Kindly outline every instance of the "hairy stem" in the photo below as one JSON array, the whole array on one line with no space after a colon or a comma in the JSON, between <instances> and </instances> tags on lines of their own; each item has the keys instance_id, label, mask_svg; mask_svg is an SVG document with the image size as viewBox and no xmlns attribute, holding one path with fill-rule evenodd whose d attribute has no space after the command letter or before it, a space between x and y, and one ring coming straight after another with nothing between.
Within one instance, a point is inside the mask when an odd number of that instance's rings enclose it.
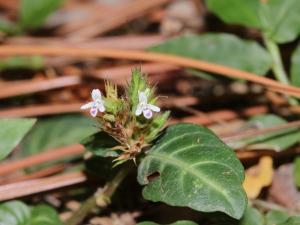
<instances>
[{"instance_id":1,"label":"hairy stem","mask_svg":"<svg viewBox=\"0 0 300 225\"><path fill-rule=\"evenodd\" d=\"M111 181L107 182L105 186L101 189L100 189L92 196L85 201L78 210L74 212L72 216L67 220L65 224L68 225L76 225L81 224L81 223L84 219L91 211L97 207L101 209L103 209L109 205L110 203L110 199L113 195L121 183L128 174L130 171L132 167L131 165L126 165L125 167L121 168L121 169L118 173Z\"/></svg>"},{"instance_id":2,"label":"hairy stem","mask_svg":"<svg viewBox=\"0 0 300 225\"><path fill-rule=\"evenodd\" d=\"M264 37L264 42L271 56L273 62L272 65L272 70L277 80L281 82L283 84L289 85L290 83L286 72L284 68L282 59L278 45L273 41L265 36ZM291 105L298 105L298 103L296 99L291 97L288 97L288 100Z\"/></svg>"}]
</instances>

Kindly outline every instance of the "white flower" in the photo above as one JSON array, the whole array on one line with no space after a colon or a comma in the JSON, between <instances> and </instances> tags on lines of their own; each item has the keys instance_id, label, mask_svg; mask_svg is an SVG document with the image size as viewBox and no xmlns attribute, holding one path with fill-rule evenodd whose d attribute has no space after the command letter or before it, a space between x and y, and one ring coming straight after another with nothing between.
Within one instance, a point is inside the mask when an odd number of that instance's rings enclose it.
<instances>
[{"instance_id":1,"label":"white flower","mask_svg":"<svg viewBox=\"0 0 300 225\"><path fill-rule=\"evenodd\" d=\"M99 89L93 89L91 94L92 98L93 101L86 104L82 106L81 107L82 110L85 110L90 108L90 114L95 118L98 112L98 111L103 112L105 111L104 103L102 99L101 93Z\"/></svg>"},{"instance_id":2,"label":"white flower","mask_svg":"<svg viewBox=\"0 0 300 225\"><path fill-rule=\"evenodd\" d=\"M148 100L146 95L145 92L139 92L139 101L135 114L137 116L141 115L143 112L144 117L148 119L150 119L151 118L153 114L152 111L156 112L160 112L160 108L154 105L150 104L148 104Z\"/></svg>"}]
</instances>

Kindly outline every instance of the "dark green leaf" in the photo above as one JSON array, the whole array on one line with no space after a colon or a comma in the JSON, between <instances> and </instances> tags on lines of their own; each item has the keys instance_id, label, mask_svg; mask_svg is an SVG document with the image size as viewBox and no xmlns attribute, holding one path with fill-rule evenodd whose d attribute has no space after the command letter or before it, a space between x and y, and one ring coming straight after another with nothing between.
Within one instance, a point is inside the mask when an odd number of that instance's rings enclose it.
<instances>
[{"instance_id":1,"label":"dark green leaf","mask_svg":"<svg viewBox=\"0 0 300 225\"><path fill-rule=\"evenodd\" d=\"M152 51L166 53L174 55L178 55L207 61L239 69L261 75L264 75L269 69L271 65L271 59L268 53L256 43L252 41L245 41L233 35L227 34L205 34L200 36L192 35L188 36L184 36L167 41L159 45L150 48L149 50Z\"/></svg>"},{"instance_id":2,"label":"dark green leaf","mask_svg":"<svg viewBox=\"0 0 300 225\"><path fill-rule=\"evenodd\" d=\"M300 216L294 216L292 217L291 217L286 221L282 223L278 224L279 225L299 225L300 223Z\"/></svg>"},{"instance_id":3,"label":"dark green leaf","mask_svg":"<svg viewBox=\"0 0 300 225\"><path fill-rule=\"evenodd\" d=\"M29 131L36 121L35 119L0 119L0 128L1 126L0 133L0 160L4 159L14 148L21 140L28 131Z\"/></svg>"},{"instance_id":4,"label":"dark green leaf","mask_svg":"<svg viewBox=\"0 0 300 225\"><path fill-rule=\"evenodd\" d=\"M169 127L163 137L159 139L158 143L150 149L138 167L138 180L141 185L146 185L143 190L143 194L145 198L156 202L161 201L174 206L187 206L196 210L207 212L219 211L224 212L235 218L241 217L247 204L247 199L244 191L242 185L244 178L244 172L243 167L237 158L234 152L209 130L203 127L191 124L178 124Z\"/></svg>"},{"instance_id":5,"label":"dark green leaf","mask_svg":"<svg viewBox=\"0 0 300 225\"><path fill-rule=\"evenodd\" d=\"M52 13L60 6L63 1L64 0L22 0L21 3L21 10L20 25L21 25L23 29L34 29L40 27L45 21L49 16Z\"/></svg>"},{"instance_id":6,"label":"dark green leaf","mask_svg":"<svg viewBox=\"0 0 300 225\"><path fill-rule=\"evenodd\" d=\"M294 163L294 171L295 183L298 188L300 188L300 157L297 157Z\"/></svg>"},{"instance_id":7,"label":"dark green leaf","mask_svg":"<svg viewBox=\"0 0 300 225\"><path fill-rule=\"evenodd\" d=\"M195 222L183 220L182 221L178 221L170 224L168 225L197 225ZM158 223L147 221L143 222L141 222L136 225L159 225Z\"/></svg>"},{"instance_id":8,"label":"dark green leaf","mask_svg":"<svg viewBox=\"0 0 300 225\"><path fill-rule=\"evenodd\" d=\"M63 223L61 222L57 213L54 209L48 206L44 205L40 205L35 207L31 210L31 214L30 225L63 225Z\"/></svg>"},{"instance_id":9,"label":"dark green leaf","mask_svg":"<svg viewBox=\"0 0 300 225\"><path fill-rule=\"evenodd\" d=\"M297 128L291 128L287 129L282 130L261 135L257 135L253 137L245 138L238 141L228 142L229 145L234 148L240 148L245 147L248 149L261 149L265 150L265 149L277 151L282 151L290 147L299 142L300 138L300 133ZM252 118L243 126L241 130L245 130L249 128L263 129L286 124L288 122L278 116L270 114L262 115L256 116Z\"/></svg>"},{"instance_id":10,"label":"dark green leaf","mask_svg":"<svg viewBox=\"0 0 300 225\"><path fill-rule=\"evenodd\" d=\"M286 212L281 211L277 210L271 210L273 211L269 211L266 215L265 217L266 219L266 225L270 225L279 224L284 222L288 220L289 216Z\"/></svg>"},{"instance_id":11,"label":"dark green leaf","mask_svg":"<svg viewBox=\"0 0 300 225\"><path fill-rule=\"evenodd\" d=\"M48 206L44 205L37 206L32 208L19 201L10 201L0 205L0 224L7 225L63 225L58 216L58 215L54 209Z\"/></svg>"},{"instance_id":12,"label":"dark green leaf","mask_svg":"<svg viewBox=\"0 0 300 225\"><path fill-rule=\"evenodd\" d=\"M265 225L264 216L256 209L248 206L240 222L239 221L239 225Z\"/></svg>"},{"instance_id":13,"label":"dark green leaf","mask_svg":"<svg viewBox=\"0 0 300 225\"><path fill-rule=\"evenodd\" d=\"M86 138L82 141L81 140L81 144L85 146L86 149L91 152L96 156L107 157L115 157L119 155L118 151L114 149L115 150L110 149L118 145L120 145L117 141L106 133L104 132L99 132L97 133L92 135Z\"/></svg>"},{"instance_id":14,"label":"dark green leaf","mask_svg":"<svg viewBox=\"0 0 300 225\"><path fill-rule=\"evenodd\" d=\"M207 5L209 10L210 10L220 17L223 21L230 24L234 24L243 25L249 27L253 27L257 28L261 26L260 20L258 14L260 6L260 0L206 0Z\"/></svg>"},{"instance_id":15,"label":"dark green leaf","mask_svg":"<svg viewBox=\"0 0 300 225\"><path fill-rule=\"evenodd\" d=\"M300 87L300 44L298 44L298 45L292 56L291 61L291 77L292 85L299 87Z\"/></svg>"},{"instance_id":16,"label":"dark green leaf","mask_svg":"<svg viewBox=\"0 0 300 225\"><path fill-rule=\"evenodd\" d=\"M75 115L70 115L53 117L48 119L40 120L32 130L25 138L22 147L23 147L22 154L23 156L32 155L41 152L45 150L52 149L78 143L85 138L96 132L98 130L95 126L95 121L87 117L81 115L73 114Z\"/></svg>"}]
</instances>

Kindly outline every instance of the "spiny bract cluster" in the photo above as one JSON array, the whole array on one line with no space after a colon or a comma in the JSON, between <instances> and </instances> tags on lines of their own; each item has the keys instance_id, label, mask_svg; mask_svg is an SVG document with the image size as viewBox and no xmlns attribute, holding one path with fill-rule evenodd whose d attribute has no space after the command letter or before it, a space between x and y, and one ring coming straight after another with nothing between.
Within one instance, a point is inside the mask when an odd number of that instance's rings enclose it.
<instances>
[{"instance_id":1,"label":"spiny bract cluster","mask_svg":"<svg viewBox=\"0 0 300 225\"><path fill-rule=\"evenodd\" d=\"M91 94L92 96L92 101L82 106L81 109L90 109L90 114L94 117L98 118L100 125L100 132L104 132L115 139L118 144L112 147L107 149L107 151L113 151L117 157L116 160L121 163L129 159L135 159L142 149L150 145L153 140L159 135L159 133L163 128L169 116L169 112L167 112L160 114L160 108L156 105L157 97L154 96L155 88L149 84L145 76L142 76L140 69L134 69L132 72L132 77L131 81L128 85L124 96L118 96L118 91L116 86L109 82L105 82L105 88L106 96L103 96L99 89L94 89Z\"/></svg>"}]
</instances>

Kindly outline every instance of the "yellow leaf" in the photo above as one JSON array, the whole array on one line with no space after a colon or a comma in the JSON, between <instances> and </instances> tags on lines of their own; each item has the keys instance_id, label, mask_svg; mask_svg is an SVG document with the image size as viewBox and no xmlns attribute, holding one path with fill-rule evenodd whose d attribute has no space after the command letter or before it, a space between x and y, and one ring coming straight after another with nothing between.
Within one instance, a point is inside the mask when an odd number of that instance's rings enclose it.
<instances>
[{"instance_id":1,"label":"yellow leaf","mask_svg":"<svg viewBox=\"0 0 300 225\"><path fill-rule=\"evenodd\" d=\"M273 175L273 162L272 157L268 156L263 156L260 160L258 164L246 170L245 179L245 180L243 185L249 199L255 199L260 193L262 189L263 188L270 185L272 181Z\"/></svg>"}]
</instances>

